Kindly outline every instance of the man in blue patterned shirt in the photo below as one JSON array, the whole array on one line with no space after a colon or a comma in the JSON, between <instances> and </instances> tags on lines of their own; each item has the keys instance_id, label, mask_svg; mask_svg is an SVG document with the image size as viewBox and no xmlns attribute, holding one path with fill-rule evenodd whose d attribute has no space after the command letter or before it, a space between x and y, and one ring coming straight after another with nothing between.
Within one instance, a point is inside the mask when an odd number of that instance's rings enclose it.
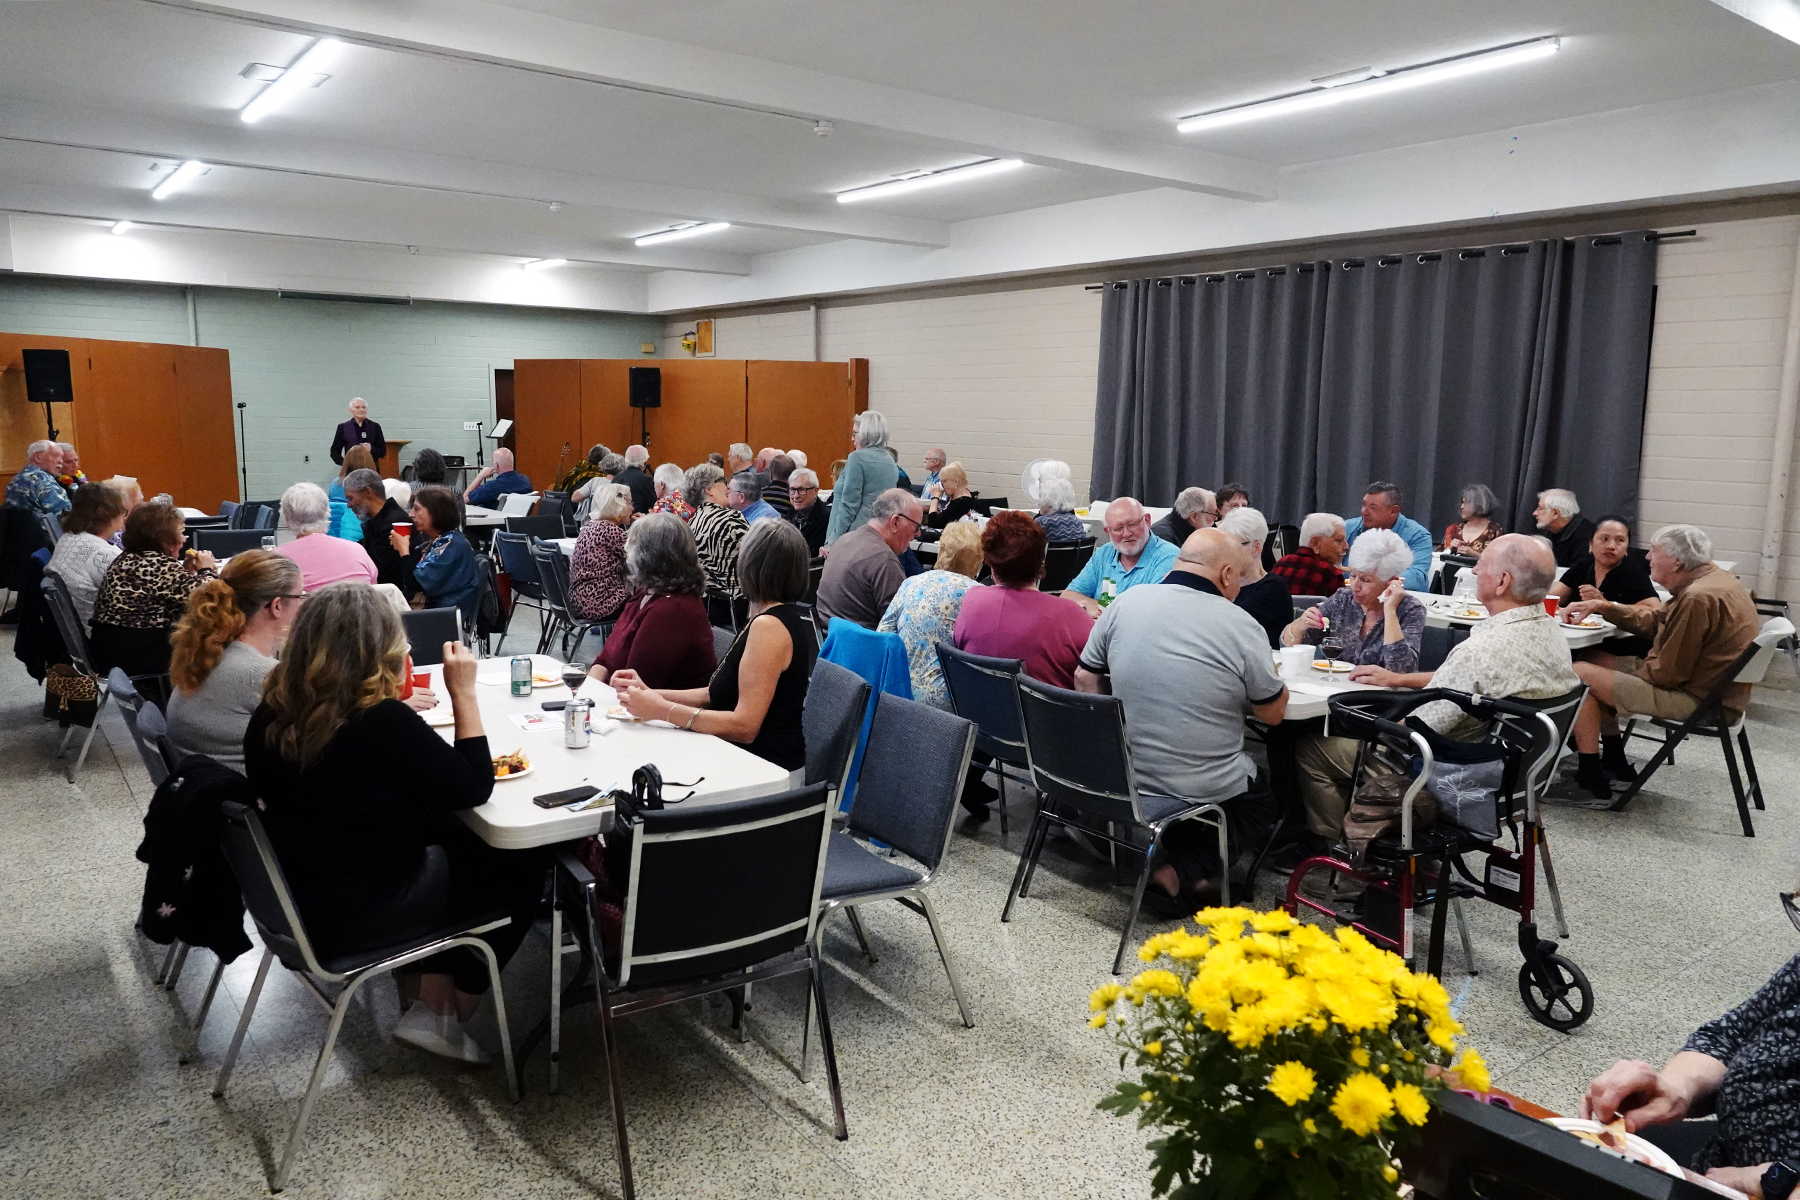
<instances>
[{"instance_id":1,"label":"man in blue patterned shirt","mask_svg":"<svg viewBox=\"0 0 1800 1200\"><path fill-rule=\"evenodd\" d=\"M55 441L40 440L27 447L26 463L7 486L4 497L4 506L27 509L43 515L59 515L69 510L71 503L69 495L56 479L56 472L61 469L62 455Z\"/></svg>"}]
</instances>

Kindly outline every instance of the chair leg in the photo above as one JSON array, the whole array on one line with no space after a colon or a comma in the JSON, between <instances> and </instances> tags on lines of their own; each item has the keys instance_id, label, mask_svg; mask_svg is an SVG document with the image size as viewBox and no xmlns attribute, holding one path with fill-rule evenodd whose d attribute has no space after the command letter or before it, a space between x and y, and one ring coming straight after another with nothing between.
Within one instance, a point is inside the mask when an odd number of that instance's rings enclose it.
<instances>
[{"instance_id":1,"label":"chair leg","mask_svg":"<svg viewBox=\"0 0 1800 1200\"><path fill-rule=\"evenodd\" d=\"M811 1082L810 1067L811 1034L816 1008L816 998L812 987L809 982L802 1034L802 1050L800 1066L798 1074L802 1082ZM823 915L816 923L813 941L809 945L809 955L817 962L823 962L821 949L824 921Z\"/></svg>"},{"instance_id":2,"label":"chair leg","mask_svg":"<svg viewBox=\"0 0 1800 1200\"><path fill-rule=\"evenodd\" d=\"M1053 822L1047 817L1043 828L1039 833L1037 843L1033 850L1019 890L1020 897L1028 897L1041 857L1042 850L1047 842L1048 834Z\"/></svg>"},{"instance_id":3,"label":"chair leg","mask_svg":"<svg viewBox=\"0 0 1800 1200\"><path fill-rule=\"evenodd\" d=\"M512 1041L506 1013L500 966L493 948L483 939L475 938L469 944L486 959L488 968L505 1069L512 1098L516 1103L521 1097L519 1076L515 1067Z\"/></svg>"},{"instance_id":4,"label":"chair leg","mask_svg":"<svg viewBox=\"0 0 1800 1200\"><path fill-rule=\"evenodd\" d=\"M107 693L102 687L95 716L84 737L79 755L70 772L69 779L72 784L78 782L99 725L100 717L105 707L104 701Z\"/></svg>"},{"instance_id":5,"label":"chair leg","mask_svg":"<svg viewBox=\"0 0 1800 1200\"><path fill-rule=\"evenodd\" d=\"M1665 762L1673 761L1673 753L1682 736L1678 731L1670 730L1666 734L1662 745L1625 791L1616 798L1609 807L1609 811L1622 811L1644 786L1655 772Z\"/></svg>"},{"instance_id":6,"label":"chair leg","mask_svg":"<svg viewBox=\"0 0 1800 1200\"><path fill-rule=\"evenodd\" d=\"M196 1037L204 1025L215 997L226 964L223 959L219 959L211 976L195 1019L194 1028Z\"/></svg>"},{"instance_id":7,"label":"chair leg","mask_svg":"<svg viewBox=\"0 0 1800 1200\"><path fill-rule=\"evenodd\" d=\"M1741 777L1729 729L1721 727L1719 737L1739 813L1744 837L1755 837L1749 808L1748 796Z\"/></svg>"},{"instance_id":8,"label":"chair leg","mask_svg":"<svg viewBox=\"0 0 1800 1200\"><path fill-rule=\"evenodd\" d=\"M353 977L346 985L333 1007L330 1022L301 1105L300 1111L281 1159L271 1190L276 1193L282 1191L294 1161L333 1050L355 991L368 976L364 974Z\"/></svg>"},{"instance_id":9,"label":"chair leg","mask_svg":"<svg viewBox=\"0 0 1800 1200\"><path fill-rule=\"evenodd\" d=\"M1748 780L1749 790L1753 805L1759 811L1765 810L1764 798L1747 735L1747 729L1741 726L1737 732L1737 742L1742 754L1744 767Z\"/></svg>"},{"instance_id":10,"label":"chair leg","mask_svg":"<svg viewBox=\"0 0 1800 1200\"><path fill-rule=\"evenodd\" d=\"M1029 829L1026 842L1021 851L1019 862L1001 917L1002 922L1009 921L1014 901L1020 893L1032 856L1039 841L1045 821L1041 805Z\"/></svg>"},{"instance_id":11,"label":"chair leg","mask_svg":"<svg viewBox=\"0 0 1800 1200\"><path fill-rule=\"evenodd\" d=\"M847 917L857 937L863 952L871 964L877 963L877 959L873 951L855 906L845 904L844 909Z\"/></svg>"},{"instance_id":12,"label":"chair leg","mask_svg":"<svg viewBox=\"0 0 1800 1200\"><path fill-rule=\"evenodd\" d=\"M1542 858L1546 882L1550 893L1554 913L1557 923L1559 937L1565 939L1570 936L1553 862L1546 838L1540 828L1538 835L1538 849Z\"/></svg>"},{"instance_id":13,"label":"chair leg","mask_svg":"<svg viewBox=\"0 0 1800 1200\"><path fill-rule=\"evenodd\" d=\"M848 1135L840 1082L823 989L822 960L815 945L810 950L812 994L816 999L821 1049L826 1066L827 1080L832 1102L835 1124L835 1136L838 1141L847 1140Z\"/></svg>"},{"instance_id":14,"label":"chair leg","mask_svg":"<svg viewBox=\"0 0 1800 1200\"><path fill-rule=\"evenodd\" d=\"M974 1022L952 955L943 935L935 910L927 893L920 891L914 893L927 920L939 953L944 965L965 1027L973 1028Z\"/></svg>"},{"instance_id":15,"label":"chair leg","mask_svg":"<svg viewBox=\"0 0 1800 1200\"><path fill-rule=\"evenodd\" d=\"M179 953L175 957L173 967L164 982L164 991L174 991L185 966L186 959L190 948L189 944L181 941Z\"/></svg>"},{"instance_id":16,"label":"chair leg","mask_svg":"<svg viewBox=\"0 0 1800 1200\"><path fill-rule=\"evenodd\" d=\"M603 1053L606 1059L615 1129L615 1138L624 1200L635 1200L635 1191L631 1167L625 1114L623 1086L614 1019L603 980L604 970L599 959L595 961L595 972L598 1014L601 1027Z\"/></svg>"},{"instance_id":17,"label":"chair leg","mask_svg":"<svg viewBox=\"0 0 1800 1200\"><path fill-rule=\"evenodd\" d=\"M153 980L153 984L160 987L166 978L183 943L177 938L170 943L164 958Z\"/></svg>"},{"instance_id":18,"label":"chair leg","mask_svg":"<svg viewBox=\"0 0 1800 1200\"><path fill-rule=\"evenodd\" d=\"M1003 839L1008 835L1007 795L1007 779L1003 764L996 763L996 774L998 778L998 801L1000 821L1000 827Z\"/></svg>"},{"instance_id":19,"label":"chair leg","mask_svg":"<svg viewBox=\"0 0 1800 1200\"><path fill-rule=\"evenodd\" d=\"M1221 810L1216 813L1216 826L1221 864L1221 904L1226 907L1231 907L1231 872L1232 860L1229 849L1228 836L1228 823L1225 813Z\"/></svg>"},{"instance_id":20,"label":"chair leg","mask_svg":"<svg viewBox=\"0 0 1800 1200\"><path fill-rule=\"evenodd\" d=\"M1475 964L1474 953L1461 896L1451 896L1452 911L1455 917L1469 975L1473 976L1478 974ZM1448 886L1448 872L1447 865L1443 869L1443 879L1439 886Z\"/></svg>"},{"instance_id":21,"label":"chair leg","mask_svg":"<svg viewBox=\"0 0 1800 1200\"><path fill-rule=\"evenodd\" d=\"M225 1094L228 1083L273 959L273 951L265 948L251 989L245 1001L238 1025L212 1092L213 1098L222 1098Z\"/></svg>"},{"instance_id":22,"label":"chair leg","mask_svg":"<svg viewBox=\"0 0 1800 1200\"><path fill-rule=\"evenodd\" d=\"M72 723L66 728L55 757L61 758L65 757L70 743L80 726Z\"/></svg>"},{"instance_id":23,"label":"chair leg","mask_svg":"<svg viewBox=\"0 0 1800 1200\"><path fill-rule=\"evenodd\" d=\"M1131 940L1151 871L1151 867L1160 837L1153 831L1145 856L1144 864L1139 873L1134 892L1112 968L1112 974L1116 976L1121 972L1127 950Z\"/></svg>"},{"instance_id":24,"label":"chair leg","mask_svg":"<svg viewBox=\"0 0 1800 1200\"><path fill-rule=\"evenodd\" d=\"M563 907L561 891L554 870L552 874L551 975L549 1026L549 1093L553 1095L559 1092L559 1066L562 1005L562 941Z\"/></svg>"}]
</instances>

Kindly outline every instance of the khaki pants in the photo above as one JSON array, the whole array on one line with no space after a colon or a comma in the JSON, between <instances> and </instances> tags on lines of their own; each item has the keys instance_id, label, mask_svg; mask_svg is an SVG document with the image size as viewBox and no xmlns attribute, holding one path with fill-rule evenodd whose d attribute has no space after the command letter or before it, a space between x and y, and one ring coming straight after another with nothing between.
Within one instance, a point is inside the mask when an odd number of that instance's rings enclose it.
<instances>
[{"instance_id":1,"label":"khaki pants","mask_svg":"<svg viewBox=\"0 0 1800 1200\"><path fill-rule=\"evenodd\" d=\"M1334 841L1343 836L1343 823L1349 807L1349 789L1359 744L1355 739L1314 735L1306 735L1299 740L1295 752L1295 763L1309 830L1314 835Z\"/></svg>"},{"instance_id":2,"label":"khaki pants","mask_svg":"<svg viewBox=\"0 0 1800 1200\"><path fill-rule=\"evenodd\" d=\"M1615 707L1618 712L1681 721L1692 715L1700 702L1691 694L1679 690L1659 688L1632 674L1615 673L1613 680ZM1727 716L1734 719L1738 714L1728 712Z\"/></svg>"}]
</instances>

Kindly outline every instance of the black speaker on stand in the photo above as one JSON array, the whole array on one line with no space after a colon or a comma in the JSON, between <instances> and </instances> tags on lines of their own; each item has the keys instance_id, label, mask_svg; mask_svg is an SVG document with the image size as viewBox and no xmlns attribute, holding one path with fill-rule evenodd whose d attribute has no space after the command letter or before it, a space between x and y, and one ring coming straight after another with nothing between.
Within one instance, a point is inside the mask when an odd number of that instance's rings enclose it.
<instances>
[{"instance_id":1,"label":"black speaker on stand","mask_svg":"<svg viewBox=\"0 0 1800 1200\"><path fill-rule=\"evenodd\" d=\"M628 367L629 403L631 407L640 410L641 430L641 444L647 448L650 443L647 427L647 409L661 407L661 386L660 367Z\"/></svg>"},{"instance_id":2,"label":"black speaker on stand","mask_svg":"<svg viewBox=\"0 0 1800 1200\"><path fill-rule=\"evenodd\" d=\"M54 403L71 403L73 399L70 354L66 349L25 349L21 351L28 402L45 404L49 440L56 441L58 435L50 405Z\"/></svg>"}]
</instances>

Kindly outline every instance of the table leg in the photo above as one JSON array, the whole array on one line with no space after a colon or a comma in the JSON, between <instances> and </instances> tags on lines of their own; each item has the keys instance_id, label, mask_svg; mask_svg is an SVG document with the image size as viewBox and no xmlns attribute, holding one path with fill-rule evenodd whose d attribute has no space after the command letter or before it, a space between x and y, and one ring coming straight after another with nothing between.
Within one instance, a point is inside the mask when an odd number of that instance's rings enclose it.
<instances>
[{"instance_id":1,"label":"table leg","mask_svg":"<svg viewBox=\"0 0 1800 1200\"><path fill-rule=\"evenodd\" d=\"M1255 878L1265 858L1296 825L1303 831L1305 816L1294 759L1299 740L1307 734L1324 734L1325 717L1285 721L1273 726L1259 727L1267 752L1270 790L1275 802L1278 816L1268 838L1253 862L1246 883L1247 894L1254 896Z\"/></svg>"}]
</instances>

